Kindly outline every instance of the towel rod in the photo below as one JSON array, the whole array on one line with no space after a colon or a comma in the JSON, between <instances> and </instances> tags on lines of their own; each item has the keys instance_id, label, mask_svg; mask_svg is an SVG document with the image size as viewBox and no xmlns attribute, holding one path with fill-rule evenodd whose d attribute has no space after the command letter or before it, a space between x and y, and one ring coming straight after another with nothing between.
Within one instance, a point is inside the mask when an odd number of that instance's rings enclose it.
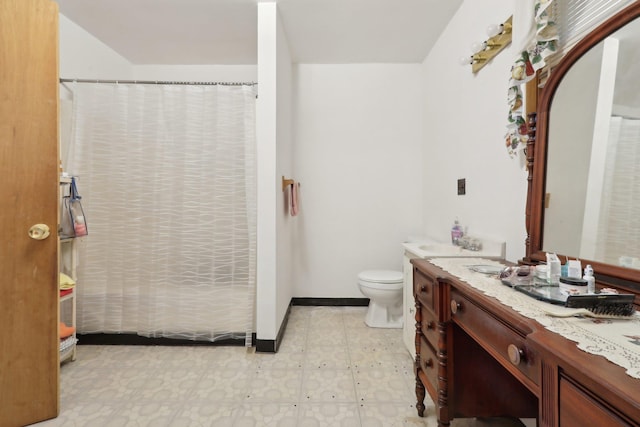
<instances>
[{"instance_id":1,"label":"towel rod","mask_svg":"<svg viewBox=\"0 0 640 427\"><path fill-rule=\"evenodd\" d=\"M282 177L282 191L284 192L288 186L296 184L294 183L296 182L292 179L286 179L283 175Z\"/></svg>"}]
</instances>

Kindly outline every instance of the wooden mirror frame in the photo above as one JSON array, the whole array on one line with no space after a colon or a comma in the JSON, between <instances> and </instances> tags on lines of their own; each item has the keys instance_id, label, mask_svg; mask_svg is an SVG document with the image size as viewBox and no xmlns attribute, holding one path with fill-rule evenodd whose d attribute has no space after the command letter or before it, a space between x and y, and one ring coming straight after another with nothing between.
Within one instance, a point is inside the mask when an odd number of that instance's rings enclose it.
<instances>
[{"instance_id":1,"label":"wooden mirror frame","mask_svg":"<svg viewBox=\"0 0 640 427\"><path fill-rule=\"evenodd\" d=\"M552 71L544 87L532 93L529 85L527 95L537 98L537 112L528 115L529 131L529 140L527 144L528 191L525 221L527 230L526 255L522 262L526 264L535 264L546 261L546 252L542 250L544 224L546 164L550 105L557 88L568 71L585 53L608 36L640 16L640 0L625 8L609 19L586 36L564 56ZM593 266L598 284L602 286L619 288L624 291L635 293L637 303L640 298L640 270L632 269L590 260L581 260L584 265L589 264ZM565 254L558 254L564 260Z\"/></svg>"}]
</instances>

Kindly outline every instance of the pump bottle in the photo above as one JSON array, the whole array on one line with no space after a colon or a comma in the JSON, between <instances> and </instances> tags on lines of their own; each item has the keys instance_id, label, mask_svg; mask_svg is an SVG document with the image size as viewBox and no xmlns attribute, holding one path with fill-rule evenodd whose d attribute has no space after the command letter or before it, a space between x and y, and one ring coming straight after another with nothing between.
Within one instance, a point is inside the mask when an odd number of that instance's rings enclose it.
<instances>
[{"instance_id":1,"label":"pump bottle","mask_svg":"<svg viewBox=\"0 0 640 427\"><path fill-rule=\"evenodd\" d=\"M593 275L593 269L591 265L587 265L585 269L584 270L584 274L583 279L588 282L587 283L587 293L590 294L594 294L595 292L595 279Z\"/></svg>"},{"instance_id":2,"label":"pump bottle","mask_svg":"<svg viewBox=\"0 0 640 427\"><path fill-rule=\"evenodd\" d=\"M458 245L460 244L459 240L463 235L463 231L462 227L459 223L458 219L456 218L452 227L451 232L451 236L452 244L454 245Z\"/></svg>"}]
</instances>

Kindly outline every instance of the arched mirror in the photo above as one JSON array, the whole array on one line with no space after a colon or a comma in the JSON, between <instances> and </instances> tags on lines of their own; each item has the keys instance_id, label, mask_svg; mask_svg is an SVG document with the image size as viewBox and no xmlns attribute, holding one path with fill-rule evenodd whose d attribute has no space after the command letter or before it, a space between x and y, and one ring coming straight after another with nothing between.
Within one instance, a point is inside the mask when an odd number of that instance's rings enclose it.
<instances>
[{"instance_id":1,"label":"arched mirror","mask_svg":"<svg viewBox=\"0 0 640 427\"><path fill-rule=\"evenodd\" d=\"M640 2L636 2L607 21L587 36L565 56L552 72L539 97L535 138L529 153L530 181L527 211L528 241L526 263L544 261L546 252L554 252L593 265L599 284L612 285L640 295L640 59Z\"/></svg>"}]
</instances>

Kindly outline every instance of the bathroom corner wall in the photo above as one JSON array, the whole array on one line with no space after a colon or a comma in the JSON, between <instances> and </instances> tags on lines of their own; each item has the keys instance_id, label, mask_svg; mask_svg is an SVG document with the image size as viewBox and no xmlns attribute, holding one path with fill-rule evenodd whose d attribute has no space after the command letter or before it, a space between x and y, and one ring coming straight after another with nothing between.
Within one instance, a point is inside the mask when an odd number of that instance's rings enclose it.
<instances>
[{"instance_id":1,"label":"bathroom corner wall","mask_svg":"<svg viewBox=\"0 0 640 427\"><path fill-rule=\"evenodd\" d=\"M123 57L60 13L59 20L59 58L60 78L71 79L128 79L132 78L132 65ZM65 84L60 84L60 158L65 171L70 172L67 167L71 130L72 94Z\"/></svg>"},{"instance_id":2,"label":"bathroom corner wall","mask_svg":"<svg viewBox=\"0 0 640 427\"><path fill-rule=\"evenodd\" d=\"M258 68L257 133L258 179L257 268L256 331L258 340L275 340L287 311L292 295L292 258L293 250L291 239L296 218L289 218L286 205L288 192L282 192L282 176L297 179L294 173L292 157L293 146L291 135L291 58L286 37L279 18L276 2L258 3Z\"/></svg>"},{"instance_id":3,"label":"bathroom corner wall","mask_svg":"<svg viewBox=\"0 0 640 427\"><path fill-rule=\"evenodd\" d=\"M61 14L59 20L60 78L97 79L132 79L132 66L130 62L73 22Z\"/></svg>"},{"instance_id":4,"label":"bathroom corner wall","mask_svg":"<svg viewBox=\"0 0 640 427\"><path fill-rule=\"evenodd\" d=\"M422 131L421 64L296 64L294 71L294 129L296 173L301 182L300 209L296 233L294 296L316 298L363 298L356 283L359 271L370 269L402 270L403 242L410 236L419 234L422 215Z\"/></svg>"},{"instance_id":5,"label":"bathroom corner wall","mask_svg":"<svg viewBox=\"0 0 640 427\"><path fill-rule=\"evenodd\" d=\"M480 2L465 0L423 63L424 136L423 169L423 226L425 234L447 242L452 223L457 216L471 235L475 234L506 242L506 258L514 262L525 255L525 213L527 182L523 156L513 159L509 157L505 145L505 138L508 108L506 101L511 66L529 29L522 15L531 15L529 9L533 2L494 0ZM476 74L471 73L471 67L458 65L460 56L470 55L470 44L486 39L485 28L492 23L502 22L514 14L514 42ZM458 178L466 178L466 195L458 196L456 191Z\"/></svg>"},{"instance_id":6,"label":"bathroom corner wall","mask_svg":"<svg viewBox=\"0 0 640 427\"><path fill-rule=\"evenodd\" d=\"M290 191L282 191L282 177L299 180L293 157L295 150L295 145L292 133L292 59L288 40L279 13L276 17L276 65L277 69L276 90L277 101L276 106L276 224L277 273L276 302L276 326L279 328L288 309L293 293L293 272L295 259L294 254L296 249L293 244L293 237L296 233L297 217L291 217L289 213Z\"/></svg>"}]
</instances>

